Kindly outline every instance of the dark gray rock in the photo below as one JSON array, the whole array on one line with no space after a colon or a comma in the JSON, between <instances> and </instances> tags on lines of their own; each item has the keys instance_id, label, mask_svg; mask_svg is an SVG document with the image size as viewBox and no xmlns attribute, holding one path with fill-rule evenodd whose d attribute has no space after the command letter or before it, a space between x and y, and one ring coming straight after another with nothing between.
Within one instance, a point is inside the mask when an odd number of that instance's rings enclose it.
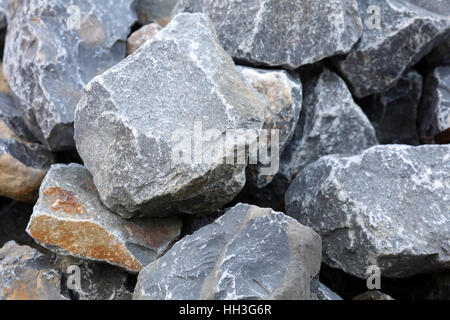
<instances>
[{"instance_id":1,"label":"dark gray rock","mask_svg":"<svg viewBox=\"0 0 450 320\"><path fill-rule=\"evenodd\" d=\"M94 76L103 72L123 59L126 54L126 41L131 26L137 18L132 8L133 0L106 1L100 2L93 0L22 0L9 23L4 54L4 73L9 84L18 108L22 110L29 128L37 139L53 151L74 148L73 131L74 112L83 88Z\"/></svg>"},{"instance_id":2,"label":"dark gray rock","mask_svg":"<svg viewBox=\"0 0 450 320\"><path fill-rule=\"evenodd\" d=\"M35 138L31 132L28 128L20 111L17 109L13 99L10 95L2 92L0 92L0 136L5 139L13 139L22 140L30 142L36 142Z\"/></svg>"},{"instance_id":3,"label":"dark gray rock","mask_svg":"<svg viewBox=\"0 0 450 320\"><path fill-rule=\"evenodd\" d=\"M77 108L75 120L75 137L78 150L87 168L91 172L103 203L114 212L126 218L137 216L165 216L182 213L195 214L212 212L231 201L242 189L245 183L246 154L243 148L254 145L263 126L266 103L257 92L248 85L218 41L212 23L204 14L180 14L174 17L170 24L158 33L135 53L88 84ZM236 146L242 151L230 162ZM233 141L227 137L238 138Z\"/></svg>"},{"instance_id":4,"label":"dark gray rock","mask_svg":"<svg viewBox=\"0 0 450 320\"><path fill-rule=\"evenodd\" d=\"M382 276L396 278L408 277L420 273L439 271L450 267L450 146L429 146L413 147L401 145L373 147L356 156L351 157L335 156L327 156L307 167L294 181L286 194L287 213L306 225L311 227L322 236L324 262L332 267L361 278L366 278L365 274L369 266L375 265L380 268Z\"/></svg>"},{"instance_id":5,"label":"dark gray rock","mask_svg":"<svg viewBox=\"0 0 450 320\"><path fill-rule=\"evenodd\" d=\"M364 111L375 128L378 140L382 144L399 144L420 145L418 125L417 127L419 107L422 95L423 78L418 72L411 70L404 74L400 80L392 88L381 94L375 95L370 97L361 103Z\"/></svg>"},{"instance_id":6,"label":"dark gray rock","mask_svg":"<svg viewBox=\"0 0 450 320\"><path fill-rule=\"evenodd\" d=\"M360 98L385 91L399 80L405 71L418 62L436 46L443 42L450 33L450 2L441 2L444 11L439 11L436 1L408 0L385 0L376 2L369 0L358 0L361 15L366 22L362 38L347 57L336 59L336 64L341 72L351 85L352 92ZM377 5L380 9L381 25L379 29L372 22L372 14L366 13L370 5ZM414 1L417 5L410 3Z\"/></svg>"},{"instance_id":7,"label":"dark gray rock","mask_svg":"<svg viewBox=\"0 0 450 320\"><path fill-rule=\"evenodd\" d=\"M318 274L320 267L321 238L309 228L305 227L281 213L244 204L238 204L213 223L184 238L178 242L160 259L146 267L139 275L133 299L156 299L160 300L199 299L229 300L244 299L310 299L310 283Z\"/></svg>"},{"instance_id":8,"label":"dark gray rock","mask_svg":"<svg viewBox=\"0 0 450 320\"><path fill-rule=\"evenodd\" d=\"M317 293L317 296L318 300L334 301L335 300L343 300L340 296L326 286L322 283L320 281L319 286Z\"/></svg>"},{"instance_id":9,"label":"dark gray rock","mask_svg":"<svg viewBox=\"0 0 450 320\"><path fill-rule=\"evenodd\" d=\"M286 2L281 2L277 0L231 0L227 1L217 0L179 0L173 12L202 12L207 14L213 22L217 30L219 38L226 51L234 58L253 65L280 66L290 69L295 69L306 64L310 64L331 56L348 53L361 36L363 30L356 0L294 0Z\"/></svg>"},{"instance_id":10,"label":"dark gray rock","mask_svg":"<svg viewBox=\"0 0 450 320\"><path fill-rule=\"evenodd\" d=\"M173 8L177 2L177 0L137 0L136 5L137 5L136 9L138 14L139 22L143 24L147 24L155 22L165 27L169 22L171 18Z\"/></svg>"},{"instance_id":11,"label":"dark gray rock","mask_svg":"<svg viewBox=\"0 0 450 320\"><path fill-rule=\"evenodd\" d=\"M433 50L429 55L425 57L425 62L430 66L434 67L442 65L450 65L450 37L448 37L446 41L442 44L434 49Z\"/></svg>"}]
</instances>

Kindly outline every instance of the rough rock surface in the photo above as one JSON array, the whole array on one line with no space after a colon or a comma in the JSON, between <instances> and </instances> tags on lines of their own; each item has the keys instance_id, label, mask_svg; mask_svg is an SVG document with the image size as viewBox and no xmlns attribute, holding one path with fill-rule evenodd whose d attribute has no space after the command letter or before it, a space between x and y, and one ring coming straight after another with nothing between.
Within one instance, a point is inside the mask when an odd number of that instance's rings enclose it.
<instances>
[{"instance_id":1,"label":"rough rock surface","mask_svg":"<svg viewBox=\"0 0 450 320\"><path fill-rule=\"evenodd\" d=\"M381 274L386 277L398 278L411 276L415 274L437 271L450 267L450 146L429 146L413 147L401 145L375 146L355 157L329 156L323 158L307 167L293 182L286 195L287 213L306 225L311 227L322 236L324 262L330 266L364 279L365 273L369 266L376 265L381 269Z\"/></svg>"},{"instance_id":2,"label":"rough rock surface","mask_svg":"<svg viewBox=\"0 0 450 320\"><path fill-rule=\"evenodd\" d=\"M133 299L205 299L224 300L247 299L310 299L310 283L317 275L320 268L321 244L320 237L309 228L305 227L281 213L244 204L239 204L213 223L184 238L178 242L161 258L148 266L139 274Z\"/></svg>"},{"instance_id":3,"label":"rough rock surface","mask_svg":"<svg viewBox=\"0 0 450 320\"><path fill-rule=\"evenodd\" d=\"M131 25L136 21L136 15L132 8L133 0L105 1L87 0L22 0L8 26L4 57L4 72L19 109L24 111L28 125L37 139L53 151L58 151L74 147L73 134L74 111L84 85L96 75L101 73L122 60L126 54L126 41Z\"/></svg>"},{"instance_id":4,"label":"rough rock surface","mask_svg":"<svg viewBox=\"0 0 450 320\"><path fill-rule=\"evenodd\" d=\"M267 143L267 155L269 159L276 160L279 164L279 156L289 143L293 135L297 125L302 107L302 86L301 81L298 75L281 70L268 70L239 66L238 70L242 73L247 82L266 99L268 107L263 128L268 131L263 133L264 138L261 140ZM247 169L247 177L251 183L259 188L264 187L270 183L277 172L275 163L261 163L260 157L258 165L250 165ZM278 130L278 139L272 144L273 135L271 130Z\"/></svg>"},{"instance_id":5,"label":"rough rock surface","mask_svg":"<svg viewBox=\"0 0 450 320\"><path fill-rule=\"evenodd\" d=\"M27 246L20 246L11 240L0 249L0 300L63 300L64 298L60 293L60 287L61 273L52 264L49 258L32 248Z\"/></svg>"},{"instance_id":6,"label":"rough rock surface","mask_svg":"<svg viewBox=\"0 0 450 320\"><path fill-rule=\"evenodd\" d=\"M23 116L20 112L16 107L13 98L8 94L0 92L0 137L7 139L13 139L20 140L23 142L36 142L31 132L28 128L23 118Z\"/></svg>"},{"instance_id":7,"label":"rough rock surface","mask_svg":"<svg viewBox=\"0 0 450 320\"><path fill-rule=\"evenodd\" d=\"M420 122L419 126L420 130L420 135L423 142L433 142L433 138L438 134L450 128L450 66L436 68L426 79L423 97L420 109Z\"/></svg>"},{"instance_id":8,"label":"rough rock surface","mask_svg":"<svg viewBox=\"0 0 450 320\"><path fill-rule=\"evenodd\" d=\"M243 151L232 164L226 164L224 154L229 161L237 146L239 150L255 144L263 124L266 107L265 102L245 81L219 43L211 21L204 14L180 14L174 17L170 24L156 35L135 53L88 84L77 108L75 120L75 137L78 150L87 168L92 174L103 203L113 211L127 218L135 216L164 216L182 213L206 213L216 210L232 200L242 189L245 183L246 158ZM247 140L236 130L246 132ZM234 142L224 136L237 138Z\"/></svg>"},{"instance_id":9,"label":"rough rock surface","mask_svg":"<svg viewBox=\"0 0 450 320\"><path fill-rule=\"evenodd\" d=\"M148 24L152 22L155 22L165 27L169 22L171 18L172 12L177 0L137 0L137 10L139 22L143 24Z\"/></svg>"},{"instance_id":10,"label":"rough rock surface","mask_svg":"<svg viewBox=\"0 0 450 320\"><path fill-rule=\"evenodd\" d=\"M415 1L416 5L412 4L413 0L385 0L381 1L363 0L358 0L361 15L365 21L363 36L350 54L343 58L336 59L336 63L341 72L351 85L352 91L357 97L361 98L384 91L398 81L405 71L415 64L450 34L450 14L447 14L450 9L450 3L441 2L445 9L444 14L434 6L434 1ZM370 5L377 5L380 9L380 28L374 23L373 14L366 13Z\"/></svg>"},{"instance_id":11,"label":"rough rock surface","mask_svg":"<svg viewBox=\"0 0 450 320\"><path fill-rule=\"evenodd\" d=\"M277 66L282 66L289 69L295 69L303 65L313 63L334 55L348 53L361 36L363 28L356 0L296 0L280 2L279 0L231 0L227 1L217 0L179 0L173 12L204 12L211 18L217 30L219 38L226 51L235 59L254 65Z\"/></svg>"},{"instance_id":12,"label":"rough rock surface","mask_svg":"<svg viewBox=\"0 0 450 320\"><path fill-rule=\"evenodd\" d=\"M162 255L179 236L181 228L181 222L179 218L154 219L146 219L129 221L123 219L106 209L101 202L90 175L83 166L76 164L64 165L53 165L42 183L38 202L35 206L28 226L27 231L39 244L60 255L68 255L84 259L107 262L132 272L139 272L142 268Z\"/></svg>"},{"instance_id":13,"label":"rough rock surface","mask_svg":"<svg viewBox=\"0 0 450 320\"><path fill-rule=\"evenodd\" d=\"M134 53L138 48L148 40L150 40L155 34L161 30L161 26L159 24L155 23L151 23L142 27L138 30L133 33L128 39L127 44L127 54L130 55Z\"/></svg>"},{"instance_id":14,"label":"rough rock surface","mask_svg":"<svg viewBox=\"0 0 450 320\"><path fill-rule=\"evenodd\" d=\"M423 78L418 72L411 70L404 74L400 80L390 89L384 93L372 96L361 103L364 111L375 128L378 140L382 144L399 144L420 145L418 124L417 126L419 108L422 95Z\"/></svg>"}]
</instances>

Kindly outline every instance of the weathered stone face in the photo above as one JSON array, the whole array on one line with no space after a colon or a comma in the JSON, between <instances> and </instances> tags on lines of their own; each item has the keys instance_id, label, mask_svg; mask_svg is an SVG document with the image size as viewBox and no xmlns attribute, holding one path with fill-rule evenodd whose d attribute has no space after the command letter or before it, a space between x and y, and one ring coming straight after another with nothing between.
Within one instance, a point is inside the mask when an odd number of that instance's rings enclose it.
<instances>
[{"instance_id":1,"label":"weathered stone face","mask_svg":"<svg viewBox=\"0 0 450 320\"><path fill-rule=\"evenodd\" d=\"M366 278L366 272L369 266L375 265L379 267L384 277L402 278L421 273L440 271L450 266L450 217L449 213L450 193L450 146L429 146L413 147L398 145L373 147L356 156L351 157L335 156L327 156L307 167L294 181L286 194L287 213L306 225L311 227L322 236L324 262L330 266L361 278Z\"/></svg>"},{"instance_id":2,"label":"weathered stone face","mask_svg":"<svg viewBox=\"0 0 450 320\"><path fill-rule=\"evenodd\" d=\"M73 129L74 111L84 86L95 76L103 72L123 59L126 54L126 41L129 29L136 19L135 14L132 9L132 0L107 1L81 0L22 0L18 6L14 16L9 21L4 57L4 72L18 107L24 112L27 123L36 138L53 151L74 148Z\"/></svg>"},{"instance_id":3,"label":"weathered stone face","mask_svg":"<svg viewBox=\"0 0 450 320\"><path fill-rule=\"evenodd\" d=\"M364 0L358 0L359 8L365 24L362 38L355 47L346 57L335 59L337 67L350 84L353 92L357 97L361 98L384 91L396 83L407 70L415 64L448 36L450 32L450 2L440 2L441 10L435 1L389 0L378 1ZM379 7L380 26L376 24L375 16L366 13L370 5L375 5Z\"/></svg>"},{"instance_id":4,"label":"weathered stone face","mask_svg":"<svg viewBox=\"0 0 450 320\"><path fill-rule=\"evenodd\" d=\"M68 165L53 165L42 184L38 202L35 207L26 231L41 245L58 254L109 263L135 273L139 272L142 268L162 255L180 235L181 222L178 218L156 219L147 219L128 221L123 219L111 212L102 205L91 177L87 170L81 165L74 164Z\"/></svg>"},{"instance_id":5,"label":"weathered stone face","mask_svg":"<svg viewBox=\"0 0 450 320\"><path fill-rule=\"evenodd\" d=\"M362 30L362 25L356 0L294 0L281 2L277 0L249 0L245 1L235 0L228 1L214 0L179 0L173 12L203 12L211 18L217 30L219 39L227 52L235 59L254 65L275 66L282 66L289 69L295 69L303 65L313 63L331 56L348 53L361 36Z\"/></svg>"},{"instance_id":6,"label":"weathered stone face","mask_svg":"<svg viewBox=\"0 0 450 320\"><path fill-rule=\"evenodd\" d=\"M245 81L219 43L211 22L203 14L179 14L150 41L145 43L137 52L89 83L77 108L75 122L75 137L80 155L93 177L103 203L113 211L127 218L135 216L166 216L180 213L197 214L214 211L232 200L245 184L246 155L242 152L244 161L225 162L225 155L229 159L236 147L241 151L254 144L263 124L266 107L265 102ZM247 139L231 141L223 138L234 130L242 130L249 134Z\"/></svg>"},{"instance_id":7,"label":"weathered stone face","mask_svg":"<svg viewBox=\"0 0 450 320\"><path fill-rule=\"evenodd\" d=\"M238 204L213 223L184 238L173 246L164 256L148 266L140 273L134 295L134 299L156 299L160 300L199 299L230 300L243 299L310 299L310 283L317 275L320 269L321 241L317 234L281 213L244 204Z\"/></svg>"},{"instance_id":8,"label":"weathered stone face","mask_svg":"<svg viewBox=\"0 0 450 320\"><path fill-rule=\"evenodd\" d=\"M17 109L12 97L8 94L0 92L0 137L6 139L10 139L21 140L21 142L36 142L31 132L28 128L23 118L23 116L18 109Z\"/></svg>"},{"instance_id":9,"label":"weathered stone face","mask_svg":"<svg viewBox=\"0 0 450 320\"><path fill-rule=\"evenodd\" d=\"M60 293L60 289L61 273L51 264L50 259L31 247L25 246L20 246L12 241L7 243L4 247L0 249L0 300L64 300L64 298Z\"/></svg>"},{"instance_id":10,"label":"weathered stone face","mask_svg":"<svg viewBox=\"0 0 450 320\"><path fill-rule=\"evenodd\" d=\"M133 33L128 39L127 44L127 51L128 55L130 55L134 53L139 47L147 41L151 39L155 34L161 30L161 26L159 24L155 23L151 23L142 27L138 30Z\"/></svg>"},{"instance_id":11,"label":"weathered stone face","mask_svg":"<svg viewBox=\"0 0 450 320\"><path fill-rule=\"evenodd\" d=\"M152 22L155 22L165 27L169 22L171 18L173 9L177 1L178 0L137 0L136 7L140 23L144 24L148 24Z\"/></svg>"}]
</instances>

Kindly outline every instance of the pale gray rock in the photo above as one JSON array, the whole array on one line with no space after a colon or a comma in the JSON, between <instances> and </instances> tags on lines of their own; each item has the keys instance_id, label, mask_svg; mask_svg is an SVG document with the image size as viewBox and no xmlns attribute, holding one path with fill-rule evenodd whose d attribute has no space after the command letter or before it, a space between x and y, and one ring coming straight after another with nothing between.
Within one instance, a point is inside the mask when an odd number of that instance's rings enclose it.
<instances>
[{"instance_id":1,"label":"pale gray rock","mask_svg":"<svg viewBox=\"0 0 450 320\"><path fill-rule=\"evenodd\" d=\"M174 7L178 0L137 0L136 5L137 12L138 14L139 22L143 24L147 24L155 22L165 27L169 22L172 15L172 11Z\"/></svg>"},{"instance_id":2,"label":"pale gray rock","mask_svg":"<svg viewBox=\"0 0 450 320\"><path fill-rule=\"evenodd\" d=\"M27 234L25 230L33 210L33 205L31 204L14 201L9 201L0 207L0 248L6 243L12 240L18 244L31 246L34 244L34 240Z\"/></svg>"},{"instance_id":3,"label":"pale gray rock","mask_svg":"<svg viewBox=\"0 0 450 320\"><path fill-rule=\"evenodd\" d=\"M340 269L347 273L365 279L368 267L374 265L379 267L384 277L400 278L422 273L444 270L450 268L450 146L426 146L414 147L402 145L375 146L356 156L346 157L335 155L325 157L307 167L293 182L286 194L286 204L288 214L304 224L312 228L321 235L323 242L323 261L331 267Z\"/></svg>"},{"instance_id":4,"label":"pale gray rock","mask_svg":"<svg viewBox=\"0 0 450 320\"><path fill-rule=\"evenodd\" d=\"M392 88L381 94L375 95L370 97L361 103L364 111L375 128L378 140L382 144L399 144L420 145L418 124L417 126L419 108L422 95L423 79L419 73L413 70L408 70Z\"/></svg>"},{"instance_id":5,"label":"pale gray rock","mask_svg":"<svg viewBox=\"0 0 450 320\"><path fill-rule=\"evenodd\" d=\"M436 135L450 128L450 66L434 68L433 72L429 74L426 80L423 97L420 109L419 125L421 138L424 143L432 143Z\"/></svg>"},{"instance_id":6,"label":"pale gray rock","mask_svg":"<svg viewBox=\"0 0 450 320\"><path fill-rule=\"evenodd\" d=\"M165 216L177 214L196 214L212 212L231 201L242 189L245 183L245 170L247 163L246 150L256 142L264 121L266 102L248 85L218 41L211 21L203 14L185 14L176 15L169 25L158 33L135 53L88 84L77 108L75 120L75 137L79 153L93 177L103 203L114 212L126 218L137 216ZM232 160L236 145L241 152Z\"/></svg>"},{"instance_id":7,"label":"pale gray rock","mask_svg":"<svg viewBox=\"0 0 450 320\"><path fill-rule=\"evenodd\" d=\"M4 55L4 69L5 77L10 87L18 108L23 111L28 126L38 140L53 151L57 151L74 148L73 125L75 108L84 86L95 76L103 72L123 59L126 54L126 42L129 31L136 19L136 15L132 7L133 0L106 1L86 0L24 0L19 3L14 15L9 22Z\"/></svg>"},{"instance_id":8,"label":"pale gray rock","mask_svg":"<svg viewBox=\"0 0 450 320\"><path fill-rule=\"evenodd\" d=\"M213 223L184 238L178 242L163 257L146 267L139 275L133 299L140 300L179 300L183 299L202 300L279 299L310 299L310 283L319 273L321 257L321 238L309 228L303 226L291 218L281 213L245 204L238 204Z\"/></svg>"},{"instance_id":9,"label":"pale gray rock","mask_svg":"<svg viewBox=\"0 0 450 320\"><path fill-rule=\"evenodd\" d=\"M361 36L363 28L356 0L296 0L281 2L277 0L231 0L227 1L217 0L179 0L173 12L202 12L207 14L213 22L217 30L219 38L226 51L234 58L252 65L281 66L290 69L295 69L306 64L310 64L331 56L348 53Z\"/></svg>"},{"instance_id":10,"label":"pale gray rock","mask_svg":"<svg viewBox=\"0 0 450 320\"><path fill-rule=\"evenodd\" d=\"M393 85L399 80L405 71L418 62L435 47L444 41L450 33L450 15L446 13L450 12L450 2L439 2L444 9L439 11L436 1L392 0L373 1L369 0L358 0L361 15L365 21L363 36L353 50L346 56L335 60L337 67L350 84L353 92L359 99L374 94L381 93ZM376 5L380 10L380 27L375 23L374 12L366 13L371 5Z\"/></svg>"},{"instance_id":11,"label":"pale gray rock","mask_svg":"<svg viewBox=\"0 0 450 320\"><path fill-rule=\"evenodd\" d=\"M101 202L89 172L83 166L76 164L64 165L53 165L41 185L39 199L35 206L26 231L40 245L60 255L67 255L83 259L105 262L122 268L130 272L137 273L148 264L163 255L178 237L181 229L181 220L177 217L162 219L125 220L105 208Z\"/></svg>"}]
</instances>

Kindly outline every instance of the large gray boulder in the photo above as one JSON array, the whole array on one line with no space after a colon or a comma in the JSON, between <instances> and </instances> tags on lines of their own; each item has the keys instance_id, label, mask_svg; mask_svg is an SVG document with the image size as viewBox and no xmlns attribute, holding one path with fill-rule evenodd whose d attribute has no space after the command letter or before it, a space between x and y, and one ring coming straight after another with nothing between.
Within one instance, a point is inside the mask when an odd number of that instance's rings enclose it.
<instances>
[{"instance_id":1,"label":"large gray boulder","mask_svg":"<svg viewBox=\"0 0 450 320\"><path fill-rule=\"evenodd\" d=\"M245 204L238 204L213 223L178 241L170 251L160 259L146 267L139 275L133 299L177 300L186 299L198 300L281 299L310 299L311 295L310 286L313 279L318 275L321 259L321 238L309 228L303 226L291 218L281 213Z\"/></svg>"},{"instance_id":2,"label":"large gray boulder","mask_svg":"<svg viewBox=\"0 0 450 320\"><path fill-rule=\"evenodd\" d=\"M28 125L37 139L53 151L74 148L73 131L74 111L84 86L95 76L103 72L123 59L126 54L126 42L129 31L136 19L136 15L132 7L133 0L106 1L86 0L22 0L19 4L15 13L9 22L4 55L4 72L18 107L23 111Z\"/></svg>"},{"instance_id":3,"label":"large gray boulder","mask_svg":"<svg viewBox=\"0 0 450 320\"><path fill-rule=\"evenodd\" d=\"M331 56L348 53L361 36L363 28L356 0L294 0L281 2L277 0L230 0L226 1L218 0L179 0L173 12L203 12L211 18L217 30L219 38L226 51L235 59L254 65L275 66L282 66L289 69L295 69L306 64L310 64Z\"/></svg>"},{"instance_id":4,"label":"large gray boulder","mask_svg":"<svg viewBox=\"0 0 450 320\"><path fill-rule=\"evenodd\" d=\"M75 120L75 137L78 150L87 168L91 172L103 203L113 211L128 219L134 216L164 216L176 214L208 213L221 207L232 200L242 189L245 183L246 147L254 146L264 121L266 102L248 85L218 41L212 23L204 14L178 14L166 28L158 33L135 53L88 84L77 108ZM239 151L237 157L233 157L236 145Z\"/></svg>"},{"instance_id":5,"label":"large gray boulder","mask_svg":"<svg viewBox=\"0 0 450 320\"><path fill-rule=\"evenodd\" d=\"M439 7L435 1L409 0L383 0L374 2L370 0L358 0L360 12L365 21L365 28L361 39L352 51L345 57L336 59L336 64L340 71L348 81L354 94L360 98L385 91L401 78L404 72L418 62L436 46L443 42L450 33L450 2L441 2ZM374 5L379 8L380 26L377 25L376 11L365 13Z\"/></svg>"},{"instance_id":6,"label":"large gray boulder","mask_svg":"<svg viewBox=\"0 0 450 320\"><path fill-rule=\"evenodd\" d=\"M429 146L413 147L401 145L375 146L356 156L346 157L335 155L325 157L307 167L294 181L286 194L286 204L288 214L304 224L311 227L322 236L324 262L332 267L364 279L369 266L375 265L380 268L382 276L395 278L406 277L421 273L441 271L450 268L450 146Z\"/></svg>"}]
</instances>

